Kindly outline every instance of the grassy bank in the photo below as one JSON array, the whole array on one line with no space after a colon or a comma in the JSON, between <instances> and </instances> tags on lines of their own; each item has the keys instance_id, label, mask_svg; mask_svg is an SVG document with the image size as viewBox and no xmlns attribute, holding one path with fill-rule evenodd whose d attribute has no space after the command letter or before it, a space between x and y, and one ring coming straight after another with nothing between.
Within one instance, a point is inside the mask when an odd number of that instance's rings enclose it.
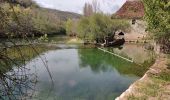
<instances>
[{"instance_id":1,"label":"grassy bank","mask_svg":"<svg viewBox=\"0 0 170 100\"><path fill-rule=\"evenodd\" d=\"M154 65L150 67L150 68L142 78L130 86L129 89L124 92L121 96L116 99L119 100L169 100L170 98L170 71L169 69L170 57L166 55L162 55L158 57Z\"/></svg>"}]
</instances>

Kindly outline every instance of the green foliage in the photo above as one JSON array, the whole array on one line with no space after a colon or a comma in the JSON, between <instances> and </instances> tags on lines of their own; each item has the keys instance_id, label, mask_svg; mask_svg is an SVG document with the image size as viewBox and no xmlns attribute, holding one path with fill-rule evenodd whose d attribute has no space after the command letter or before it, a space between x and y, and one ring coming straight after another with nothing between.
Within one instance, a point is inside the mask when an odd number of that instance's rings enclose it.
<instances>
[{"instance_id":1,"label":"green foliage","mask_svg":"<svg viewBox=\"0 0 170 100\"><path fill-rule=\"evenodd\" d=\"M23 33L26 33L31 30L33 26L32 26L31 22L32 23L30 19L31 19L30 10L30 8L22 9L21 8L19 5L13 7L12 8L10 4L7 3L1 4L1 8L5 14L7 16L3 17L6 19L4 21L6 22L2 24L4 24L4 28L2 29L0 29L2 31L4 31L0 34L2 35L2 33L5 33L9 35L7 36L23 35Z\"/></svg>"},{"instance_id":2,"label":"green foliage","mask_svg":"<svg viewBox=\"0 0 170 100\"><path fill-rule=\"evenodd\" d=\"M48 39L47 34L45 34L38 39L39 41L43 41L48 42Z\"/></svg>"},{"instance_id":3,"label":"green foliage","mask_svg":"<svg viewBox=\"0 0 170 100\"><path fill-rule=\"evenodd\" d=\"M6 12L5 12L3 8L0 7L0 20L1 18L0 25L0 37L2 34L1 35L2 31L4 34L5 31L7 20L8 17Z\"/></svg>"},{"instance_id":4,"label":"green foliage","mask_svg":"<svg viewBox=\"0 0 170 100\"><path fill-rule=\"evenodd\" d=\"M128 100L147 100L148 97L144 95L139 97L136 97L136 96L132 94L133 95L129 95L128 98L127 96Z\"/></svg>"},{"instance_id":5,"label":"green foliage","mask_svg":"<svg viewBox=\"0 0 170 100\"><path fill-rule=\"evenodd\" d=\"M77 31L77 20L73 19L75 20L68 19L66 23L65 22L65 26L67 34L67 35L72 36L72 35L76 35Z\"/></svg>"},{"instance_id":6,"label":"green foliage","mask_svg":"<svg viewBox=\"0 0 170 100\"><path fill-rule=\"evenodd\" d=\"M139 90L140 93L144 93L145 94L145 98L147 98L147 96L148 96L152 97L150 96L155 97L159 94L158 93L157 91L161 91L160 88L159 84L152 83L149 83L145 84L141 84L141 88Z\"/></svg>"},{"instance_id":7,"label":"green foliage","mask_svg":"<svg viewBox=\"0 0 170 100\"><path fill-rule=\"evenodd\" d=\"M168 0L143 0L145 7L145 20L146 20L148 24L148 28L150 32L152 32L154 37L157 41L168 40L169 40L170 36L170 1Z\"/></svg>"},{"instance_id":8,"label":"green foliage","mask_svg":"<svg viewBox=\"0 0 170 100\"><path fill-rule=\"evenodd\" d=\"M77 26L78 30L77 28L78 32L78 36L81 38L85 38L85 37L90 38L91 34L90 33L90 25L89 27L90 23L89 19L87 17L83 17L83 19L82 17L78 23L78 28ZM87 36L88 36L89 37L87 37Z\"/></svg>"},{"instance_id":9,"label":"green foliage","mask_svg":"<svg viewBox=\"0 0 170 100\"><path fill-rule=\"evenodd\" d=\"M115 31L120 30L125 31L129 31L130 27L130 25L128 21L129 20L121 19L112 19L113 30Z\"/></svg>"},{"instance_id":10,"label":"green foliage","mask_svg":"<svg viewBox=\"0 0 170 100\"><path fill-rule=\"evenodd\" d=\"M72 27L73 23L72 20L69 19L66 23L66 30L67 34L70 33L72 33Z\"/></svg>"},{"instance_id":11,"label":"green foliage","mask_svg":"<svg viewBox=\"0 0 170 100\"><path fill-rule=\"evenodd\" d=\"M38 45L34 46L32 45L28 45L26 46L12 47L4 50L0 49L1 53L1 55L4 55L5 57L10 59L11 60L5 59L7 60L3 59L3 61L1 58L0 63L0 71L2 72L6 72L12 69L13 66L16 65L18 67L24 63L26 61L28 61L39 55L39 54L44 52L48 50L47 49L44 45Z\"/></svg>"},{"instance_id":12,"label":"green foliage","mask_svg":"<svg viewBox=\"0 0 170 100\"><path fill-rule=\"evenodd\" d=\"M24 7L40 7L32 0L15 0L15 3L20 5Z\"/></svg>"},{"instance_id":13,"label":"green foliage","mask_svg":"<svg viewBox=\"0 0 170 100\"><path fill-rule=\"evenodd\" d=\"M37 32L45 34L50 34L59 33L61 30L63 26L64 28L63 23L58 17L55 17L55 15L51 13L48 13L46 10L37 8L38 9L32 9L32 15L35 17L32 17L33 25L34 23L34 28Z\"/></svg>"},{"instance_id":14,"label":"green foliage","mask_svg":"<svg viewBox=\"0 0 170 100\"><path fill-rule=\"evenodd\" d=\"M69 13L55 10L43 8L36 6L36 4L30 0L17 0L12 3L4 2L0 3L0 19L1 17L0 26L0 37L13 37L34 36L38 36L46 34L65 34L65 30L64 23L67 18L77 18L80 16L77 14Z\"/></svg>"},{"instance_id":15,"label":"green foliage","mask_svg":"<svg viewBox=\"0 0 170 100\"><path fill-rule=\"evenodd\" d=\"M165 71L162 72L155 78L160 79L166 81L170 81L170 73L168 72L163 72Z\"/></svg>"},{"instance_id":16,"label":"green foliage","mask_svg":"<svg viewBox=\"0 0 170 100\"><path fill-rule=\"evenodd\" d=\"M128 75L132 75L141 77L145 74L148 69L154 62L154 60L150 60L146 61L143 63L139 65L134 63L131 63L125 60L115 56L111 55L107 53L101 52L100 50L92 49L80 49L79 52L80 53L81 65L82 66L87 67L85 66L90 66L91 68L94 72L101 71L105 71L107 70L106 66L105 66L101 63L106 63L111 65L112 66L117 69L118 72L119 70L119 73ZM89 65L86 65L87 64Z\"/></svg>"},{"instance_id":17,"label":"green foliage","mask_svg":"<svg viewBox=\"0 0 170 100\"><path fill-rule=\"evenodd\" d=\"M115 19L112 19L108 16L103 14L97 13L91 16L87 17L83 17L79 20L77 29L78 31L78 36L81 38L85 38L91 40L95 40L97 38L102 38L108 35L113 34L113 32L117 31L118 30L122 30L124 31L129 28L130 25L129 24L127 21Z\"/></svg>"}]
</instances>

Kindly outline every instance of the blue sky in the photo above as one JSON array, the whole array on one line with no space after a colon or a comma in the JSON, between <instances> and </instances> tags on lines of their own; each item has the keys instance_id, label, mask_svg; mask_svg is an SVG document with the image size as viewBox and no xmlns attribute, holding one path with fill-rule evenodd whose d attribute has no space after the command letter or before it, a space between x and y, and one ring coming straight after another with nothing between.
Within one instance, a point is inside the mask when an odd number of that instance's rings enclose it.
<instances>
[{"instance_id":1,"label":"blue sky","mask_svg":"<svg viewBox=\"0 0 170 100\"><path fill-rule=\"evenodd\" d=\"M43 7L55 9L65 11L73 12L77 13L82 14L83 8L85 3L88 2L86 3L90 3L93 1L91 0L33 0L35 1L41 6ZM101 10L105 13L109 14L113 14L115 12L124 4L126 0L97 0L100 5L100 10Z\"/></svg>"}]
</instances>

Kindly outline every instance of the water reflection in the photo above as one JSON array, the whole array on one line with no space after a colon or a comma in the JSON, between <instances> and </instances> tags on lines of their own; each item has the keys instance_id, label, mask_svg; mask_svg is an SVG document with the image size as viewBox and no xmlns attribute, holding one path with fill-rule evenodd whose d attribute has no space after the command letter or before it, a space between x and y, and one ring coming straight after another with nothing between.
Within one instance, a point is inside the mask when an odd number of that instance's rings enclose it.
<instances>
[{"instance_id":1,"label":"water reflection","mask_svg":"<svg viewBox=\"0 0 170 100\"><path fill-rule=\"evenodd\" d=\"M136 66L137 67L139 66L135 64L124 60L115 56L112 55L108 53L106 53L97 49L89 49L83 50L85 49L80 49L79 52L81 61L80 63L82 67L86 67L88 66L95 72L103 71L107 71L111 69L109 68L116 68L116 70L117 70L122 74L127 74L128 72L123 71L123 70L127 70L128 71L127 69L130 67ZM129 74L133 74L134 73L130 71L129 70ZM112 67L107 67L110 66Z\"/></svg>"},{"instance_id":2,"label":"water reflection","mask_svg":"<svg viewBox=\"0 0 170 100\"><path fill-rule=\"evenodd\" d=\"M24 98L28 99L29 92L34 94L34 95L29 96L29 99L40 100L112 100L119 95L128 88L130 84L131 84L142 76L147 69L146 65L150 64L150 62L146 63L145 61L149 61L148 59L144 59L142 63L140 63L145 65L139 65L135 63L131 63L119 58L99 50L95 48L88 49L66 48L67 49L50 50L43 54L39 57L32 59L26 65L23 69L18 70L14 70L5 74L9 74L12 80L19 80L17 81L12 81L12 84L6 76L5 81L1 78L2 81L0 85L3 92L1 92L0 95L6 100L15 98L9 95L11 92L4 92L7 89L3 86L3 82L9 81L10 82L6 85L11 84L9 89L13 89L12 90L13 95L15 92L20 98ZM54 84L52 84L50 75L47 70L42 61L42 59L46 59L46 63L52 76ZM134 47L130 46L132 49L122 48L121 51L111 48L113 51L122 52L126 53L128 50L132 50ZM6 99L4 93L10 97ZM32 90L37 90L33 92L30 92ZM131 53L127 53L128 57L129 55ZM20 94L22 92L22 96L17 94ZM21 92L17 90L22 90Z\"/></svg>"},{"instance_id":3,"label":"water reflection","mask_svg":"<svg viewBox=\"0 0 170 100\"><path fill-rule=\"evenodd\" d=\"M119 49L113 48L109 48L113 50L112 51L120 55L127 57L131 59L133 59L134 62L138 64L141 64L148 60L154 59L155 57L155 55L153 51L147 50L144 48L144 44L137 44L139 45L133 44L126 44L126 46L125 44L121 50Z\"/></svg>"},{"instance_id":4,"label":"water reflection","mask_svg":"<svg viewBox=\"0 0 170 100\"><path fill-rule=\"evenodd\" d=\"M122 93L123 91L127 89L129 85L137 79L140 77L134 75L132 76L125 73L120 73L117 68L121 67L120 68L119 70L124 69L129 70L125 68L127 67L125 66L137 66L121 60L120 62L116 62L120 60L120 59L115 58L115 57L104 54L96 49L64 49L60 50L55 50L47 52L44 56L48 60L48 64L50 72L51 72L53 77L54 83L53 91L48 90L51 86L50 80L48 74L43 66L42 62L39 58L35 59L28 64L27 66L32 66L36 65L37 66L38 74L38 79L39 81L36 88L38 89L36 98L35 96L34 98L43 100L50 99L73 100L79 99L88 100L111 100Z\"/></svg>"},{"instance_id":5,"label":"water reflection","mask_svg":"<svg viewBox=\"0 0 170 100\"><path fill-rule=\"evenodd\" d=\"M35 90L35 86L37 82L37 77L35 71L34 73L30 73L29 69L24 67L20 68L16 68L11 70L7 73L0 73L0 99L3 100L14 100L23 99L27 99L32 97Z\"/></svg>"},{"instance_id":6,"label":"water reflection","mask_svg":"<svg viewBox=\"0 0 170 100\"><path fill-rule=\"evenodd\" d=\"M80 60L81 67L90 67L94 72L107 71L111 69L116 69L120 74L127 75L131 75L138 76L140 77L144 75L144 74L148 69L148 67L152 65L154 61L153 57L149 55L153 55L152 54L149 50L148 53L146 50L144 53L142 46L140 50L143 52L136 53L134 51L135 57L133 54L132 56L130 55L132 54L125 50L133 50L133 49L137 47L134 44L134 48L130 45L129 48L126 44L125 48L124 48L120 50L116 48L108 48L108 50L111 49L110 51L111 51L122 56L130 59L130 58L134 59L134 62L136 63L132 63L118 57L112 55L108 53L106 53L97 49L79 49L79 54L81 61ZM140 61L140 63L137 62L139 57ZM107 67L110 66L112 67ZM136 57L138 58L135 58Z\"/></svg>"},{"instance_id":7,"label":"water reflection","mask_svg":"<svg viewBox=\"0 0 170 100\"><path fill-rule=\"evenodd\" d=\"M0 99L3 100L12 100L27 99L31 98L33 95L35 90L35 86L37 82L36 68L35 66L29 66L25 67L26 62L38 55L38 51L40 53L46 50L42 48L35 46L36 47L37 52L35 52L34 48L33 50L34 46L12 46L10 47L1 47L0 50L1 54L0 52ZM30 72L30 67L33 71Z\"/></svg>"}]
</instances>

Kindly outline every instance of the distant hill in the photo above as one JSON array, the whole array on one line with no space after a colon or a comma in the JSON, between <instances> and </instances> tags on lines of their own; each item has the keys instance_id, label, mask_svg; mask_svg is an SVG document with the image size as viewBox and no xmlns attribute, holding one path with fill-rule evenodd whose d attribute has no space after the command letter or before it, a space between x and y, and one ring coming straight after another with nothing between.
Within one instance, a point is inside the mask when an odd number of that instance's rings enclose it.
<instances>
[{"instance_id":1,"label":"distant hill","mask_svg":"<svg viewBox=\"0 0 170 100\"><path fill-rule=\"evenodd\" d=\"M60 19L66 21L64 20L71 19L78 19L82 16L79 14L70 12L62 11L51 9L45 8L41 8L40 10L50 13L51 13L55 16L56 16Z\"/></svg>"},{"instance_id":2,"label":"distant hill","mask_svg":"<svg viewBox=\"0 0 170 100\"><path fill-rule=\"evenodd\" d=\"M58 17L60 19L66 21L64 20L71 19L78 19L82 16L80 14L69 12L57 10L45 8L40 7L40 6L33 1L31 0L14 0L13 3L18 4L21 6L26 7L24 8L30 7L34 10L35 9L36 10L43 11L47 13L53 13L51 14L46 14L49 15L54 15L54 17Z\"/></svg>"},{"instance_id":3,"label":"distant hill","mask_svg":"<svg viewBox=\"0 0 170 100\"><path fill-rule=\"evenodd\" d=\"M38 36L46 34L53 35L66 34L65 26L65 22L69 19L78 19L82 16L81 15L74 13L56 10L53 9L43 8L39 6L34 2L31 0L13 0L9 1L5 0L1 0L0 3L0 14L3 13L3 15L7 15L5 16L0 16L1 17L3 17L0 19L4 19L6 23L2 23L2 26L4 26L4 27L0 27L0 37L5 37L9 36L18 37L24 34L25 34L28 36ZM12 7L14 9L14 13L12 9ZM11 7L10 5L12 4L13 6ZM0 25L1 26L1 22Z\"/></svg>"}]
</instances>

